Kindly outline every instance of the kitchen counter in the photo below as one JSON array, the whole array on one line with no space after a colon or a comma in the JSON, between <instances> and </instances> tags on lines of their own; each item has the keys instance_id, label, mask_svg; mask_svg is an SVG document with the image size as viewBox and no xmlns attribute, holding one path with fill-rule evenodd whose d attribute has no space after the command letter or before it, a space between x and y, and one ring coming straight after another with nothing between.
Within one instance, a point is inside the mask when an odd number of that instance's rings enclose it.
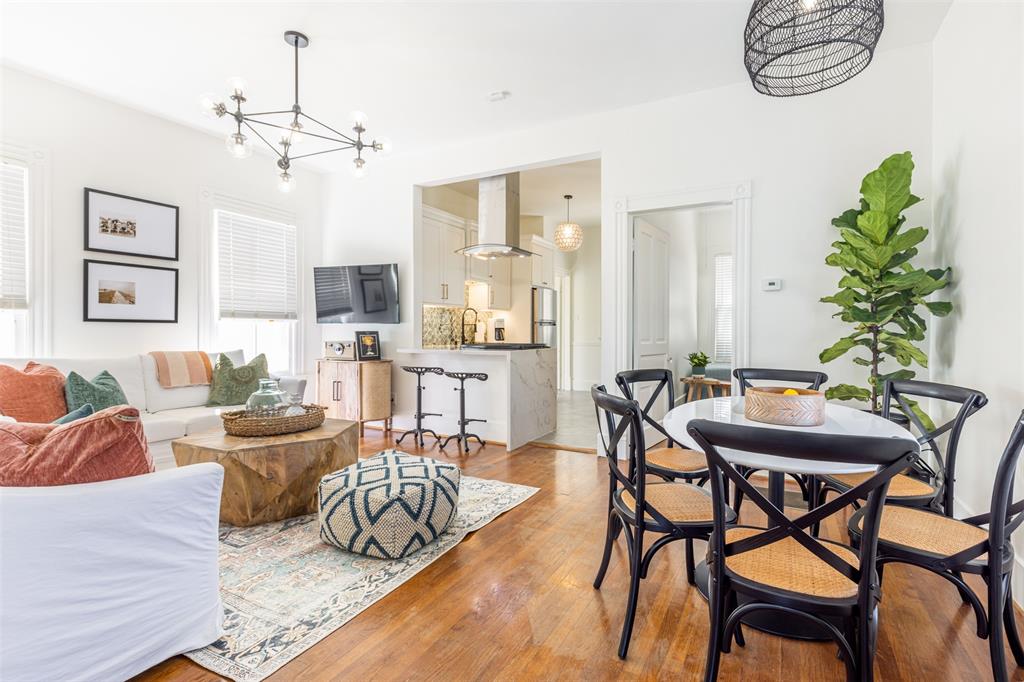
<instances>
[{"instance_id":1,"label":"kitchen counter","mask_svg":"<svg viewBox=\"0 0 1024 682\"><path fill-rule=\"evenodd\" d=\"M490 349L405 348L396 350L395 365L439 366L448 371L488 373L487 382L466 381L467 419L486 419L487 423L472 423L468 430L477 432L485 439L505 443L509 452L556 429L556 352L553 348L496 350ZM425 417L424 426L446 434L457 433L459 416L457 382L444 376L426 375L424 381L423 412L442 412L442 417ZM412 428L414 424L416 376L399 370L395 375L397 401L394 422L400 428Z\"/></svg>"},{"instance_id":2,"label":"kitchen counter","mask_svg":"<svg viewBox=\"0 0 1024 682\"><path fill-rule=\"evenodd\" d=\"M512 353L531 352L541 350L550 350L549 348L531 349L490 349L468 348L399 348L395 353L402 354L434 354L443 353L462 354L469 355L473 354L492 355L502 355Z\"/></svg>"}]
</instances>

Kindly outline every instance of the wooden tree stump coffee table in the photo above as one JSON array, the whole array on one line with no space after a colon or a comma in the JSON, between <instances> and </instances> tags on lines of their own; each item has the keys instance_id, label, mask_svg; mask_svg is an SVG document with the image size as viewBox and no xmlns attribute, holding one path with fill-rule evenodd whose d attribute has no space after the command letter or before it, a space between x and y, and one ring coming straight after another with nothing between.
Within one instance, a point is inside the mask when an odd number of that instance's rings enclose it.
<instances>
[{"instance_id":1,"label":"wooden tree stump coffee table","mask_svg":"<svg viewBox=\"0 0 1024 682\"><path fill-rule=\"evenodd\" d=\"M328 419L320 427L304 432L266 437L235 437L219 431L191 435L171 441L177 466L206 462L216 462L225 468L225 476L220 512L220 521L237 526L251 526L316 512L318 483L323 476L357 462L358 444L358 424L352 421Z\"/></svg>"}]
</instances>

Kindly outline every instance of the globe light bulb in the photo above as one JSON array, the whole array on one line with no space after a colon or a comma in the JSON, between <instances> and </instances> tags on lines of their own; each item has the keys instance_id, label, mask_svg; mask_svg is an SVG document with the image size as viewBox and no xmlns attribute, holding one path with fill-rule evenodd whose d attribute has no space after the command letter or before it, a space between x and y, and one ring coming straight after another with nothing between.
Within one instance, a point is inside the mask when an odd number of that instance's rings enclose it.
<instances>
[{"instance_id":1,"label":"globe light bulb","mask_svg":"<svg viewBox=\"0 0 1024 682\"><path fill-rule=\"evenodd\" d=\"M282 192L287 193L291 192L295 184L294 178L287 171L283 171L279 176L279 180L278 189Z\"/></svg>"},{"instance_id":2,"label":"globe light bulb","mask_svg":"<svg viewBox=\"0 0 1024 682\"><path fill-rule=\"evenodd\" d=\"M355 158L353 164L352 173L354 177L359 178L365 177L367 171L365 167L365 160L361 158Z\"/></svg>"},{"instance_id":3,"label":"globe light bulb","mask_svg":"<svg viewBox=\"0 0 1024 682\"><path fill-rule=\"evenodd\" d=\"M226 113L226 107L213 93L205 93L200 96L199 101L202 113L209 118L218 118L222 116Z\"/></svg>"},{"instance_id":4,"label":"globe light bulb","mask_svg":"<svg viewBox=\"0 0 1024 682\"><path fill-rule=\"evenodd\" d=\"M247 84L242 78L235 76L227 79L228 88L233 92L231 93L241 95L247 88Z\"/></svg>"},{"instance_id":5,"label":"globe light bulb","mask_svg":"<svg viewBox=\"0 0 1024 682\"><path fill-rule=\"evenodd\" d=\"M252 146L248 139L244 134L238 132L230 134L226 139L225 144L226 148L233 157L240 159L248 158L252 153Z\"/></svg>"},{"instance_id":6,"label":"globe light bulb","mask_svg":"<svg viewBox=\"0 0 1024 682\"><path fill-rule=\"evenodd\" d=\"M805 11L809 11L813 10L817 7L819 0L801 0L801 5Z\"/></svg>"},{"instance_id":7,"label":"globe light bulb","mask_svg":"<svg viewBox=\"0 0 1024 682\"><path fill-rule=\"evenodd\" d=\"M367 117L365 113L359 110L351 112L350 116L354 126L365 127L367 121Z\"/></svg>"},{"instance_id":8,"label":"globe light bulb","mask_svg":"<svg viewBox=\"0 0 1024 682\"><path fill-rule=\"evenodd\" d=\"M293 145L298 144L304 141L304 135L302 134L303 126L298 120L294 120L289 127L291 131L290 135L290 143Z\"/></svg>"},{"instance_id":9,"label":"globe light bulb","mask_svg":"<svg viewBox=\"0 0 1024 682\"><path fill-rule=\"evenodd\" d=\"M392 141L388 138L384 137L373 141L374 149L385 157L391 154L393 147Z\"/></svg>"}]
</instances>

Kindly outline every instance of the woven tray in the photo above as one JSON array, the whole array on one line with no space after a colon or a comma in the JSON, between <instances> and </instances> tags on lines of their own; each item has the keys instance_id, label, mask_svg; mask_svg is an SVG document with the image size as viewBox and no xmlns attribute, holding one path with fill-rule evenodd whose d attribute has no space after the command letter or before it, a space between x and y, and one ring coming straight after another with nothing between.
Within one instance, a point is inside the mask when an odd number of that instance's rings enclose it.
<instances>
[{"instance_id":1,"label":"woven tray","mask_svg":"<svg viewBox=\"0 0 1024 682\"><path fill-rule=\"evenodd\" d=\"M746 390L744 405L744 414L747 419L769 424L793 426L819 426L825 422L825 397L823 392L806 389L789 389L785 387L751 387ZM796 390L798 395L782 395L785 390Z\"/></svg>"},{"instance_id":2,"label":"woven tray","mask_svg":"<svg viewBox=\"0 0 1024 682\"><path fill-rule=\"evenodd\" d=\"M304 404L305 414L294 416L248 416L244 410L221 413L225 433L236 436L251 437L269 436L300 432L313 429L321 425L325 418L325 409L320 405Z\"/></svg>"}]
</instances>

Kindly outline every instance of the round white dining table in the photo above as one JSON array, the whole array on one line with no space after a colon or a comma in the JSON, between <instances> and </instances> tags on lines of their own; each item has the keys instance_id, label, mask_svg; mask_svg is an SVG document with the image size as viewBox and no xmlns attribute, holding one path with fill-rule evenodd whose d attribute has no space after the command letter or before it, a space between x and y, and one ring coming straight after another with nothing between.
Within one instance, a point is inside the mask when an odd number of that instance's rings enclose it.
<instances>
[{"instance_id":1,"label":"round white dining table","mask_svg":"<svg viewBox=\"0 0 1024 682\"><path fill-rule=\"evenodd\" d=\"M821 426L805 427L768 424L747 419L744 415L744 398L740 396L706 399L685 403L670 410L663 419L663 426L673 439L686 447L700 451L700 447L687 431L689 422L700 419L743 426L790 430L808 433L900 438L917 450L919 445L912 433L890 420L864 411L838 405L826 404L826 420ZM874 471L876 467L769 455L723 448L718 449L724 459L732 464L767 471L769 475L768 498L779 510L784 508L785 474L822 475ZM754 612L743 618L744 623L760 630L785 637L816 640L830 639L829 635L819 626L797 619L790 619L771 612ZM698 587L706 598L708 577L706 563L702 562L697 566L696 579Z\"/></svg>"},{"instance_id":2,"label":"round white dining table","mask_svg":"<svg viewBox=\"0 0 1024 682\"><path fill-rule=\"evenodd\" d=\"M916 439L908 430L888 419L858 409L827 403L824 425L809 427L776 425L750 420L744 416L744 397L722 397L689 402L672 409L666 414L663 423L665 429L676 441L689 448L700 451L700 447L686 431L690 422L699 419L744 426L791 430L799 432L900 438L910 441L914 447L918 447ZM722 448L718 450L723 458L733 464L770 472L812 474L822 475L871 471L875 467L767 455Z\"/></svg>"}]
</instances>

